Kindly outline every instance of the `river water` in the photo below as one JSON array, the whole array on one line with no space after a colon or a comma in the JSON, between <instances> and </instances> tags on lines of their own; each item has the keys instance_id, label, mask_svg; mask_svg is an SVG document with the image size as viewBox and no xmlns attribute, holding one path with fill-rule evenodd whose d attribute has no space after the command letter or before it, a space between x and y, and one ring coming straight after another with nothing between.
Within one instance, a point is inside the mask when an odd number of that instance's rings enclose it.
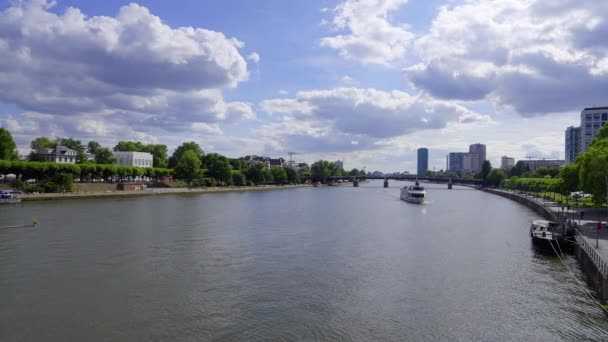
<instances>
[{"instance_id":1,"label":"river water","mask_svg":"<svg viewBox=\"0 0 608 342\"><path fill-rule=\"evenodd\" d=\"M378 181L356 187L344 186L255 192L162 196L152 197L29 202L14 206L0 206L0 226L28 223L35 216L40 223L37 228L0 229L0 341L234 341L273 340L400 341L458 340L511 341L608 340L608 321L597 301L586 293L593 290L586 284L574 258L566 257L568 268L557 258L533 251L527 232L533 212L516 203L484 192L457 187L449 192L444 185L428 185L428 205L414 205L399 200L398 181L385 190Z\"/></svg>"}]
</instances>

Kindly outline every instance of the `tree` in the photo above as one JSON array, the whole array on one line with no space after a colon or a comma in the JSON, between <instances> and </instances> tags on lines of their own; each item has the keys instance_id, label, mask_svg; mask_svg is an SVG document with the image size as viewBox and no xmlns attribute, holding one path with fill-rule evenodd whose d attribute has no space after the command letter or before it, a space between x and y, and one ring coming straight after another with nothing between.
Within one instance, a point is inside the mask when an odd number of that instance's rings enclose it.
<instances>
[{"instance_id":1,"label":"tree","mask_svg":"<svg viewBox=\"0 0 608 342\"><path fill-rule=\"evenodd\" d=\"M500 169L492 169L488 175L486 179L487 185L496 187L500 186L502 182L506 179L506 173L504 170Z\"/></svg>"},{"instance_id":2,"label":"tree","mask_svg":"<svg viewBox=\"0 0 608 342\"><path fill-rule=\"evenodd\" d=\"M98 164L112 164L117 161L112 152L109 148L99 148L96 150L95 157L95 162Z\"/></svg>"},{"instance_id":3,"label":"tree","mask_svg":"<svg viewBox=\"0 0 608 342\"><path fill-rule=\"evenodd\" d=\"M287 176L287 182L291 184L296 184L301 182L300 177L296 169L292 167L285 167L285 171Z\"/></svg>"},{"instance_id":4,"label":"tree","mask_svg":"<svg viewBox=\"0 0 608 342\"><path fill-rule=\"evenodd\" d=\"M483 180L484 184L486 184L487 178L492 169L491 163L487 160L485 160L482 166L482 168L480 172L481 179Z\"/></svg>"},{"instance_id":5,"label":"tree","mask_svg":"<svg viewBox=\"0 0 608 342\"><path fill-rule=\"evenodd\" d=\"M560 169L559 175L563 182L563 189L562 193L566 194L572 192L579 191L579 167L578 163L573 163L567 165Z\"/></svg>"},{"instance_id":6,"label":"tree","mask_svg":"<svg viewBox=\"0 0 608 342\"><path fill-rule=\"evenodd\" d=\"M272 167L270 170L271 173L275 184L280 185L287 183L288 179L287 174L284 168L279 166L275 167Z\"/></svg>"},{"instance_id":7,"label":"tree","mask_svg":"<svg viewBox=\"0 0 608 342\"><path fill-rule=\"evenodd\" d=\"M199 156L195 151L191 150L186 150L181 155L179 160L175 168L175 173L178 178L186 181L190 184L196 179L201 178L201 161Z\"/></svg>"},{"instance_id":8,"label":"tree","mask_svg":"<svg viewBox=\"0 0 608 342\"><path fill-rule=\"evenodd\" d=\"M190 150L195 152L199 159L204 156L204 152L200 146L195 142L189 141L191 142L186 142L176 148L176 149L171 157L168 162L170 168L175 167L185 152Z\"/></svg>"},{"instance_id":9,"label":"tree","mask_svg":"<svg viewBox=\"0 0 608 342\"><path fill-rule=\"evenodd\" d=\"M153 167L158 168L166 168L168 165L168 149L166 145L160 144L150 144L145 146L142 152L147 152L153 155Z\"/></svg>"},{"instance_id":10,"label":"tree","mask_svg":"<svg viewBox=\"0 0 608 342\"><path fill-rule=\"evenodd\" d=\"M246 185L246 181L245 177L241 172L240 170L233 170L232 173L232 184L236 186L241 186Z\"/></svg>"},{"instance_id":11,"label":"tree","mask_svg":"<svg viewBox=\"0 0 608 342\"><path fill-rule=\"evenodd\" d=\"M119 151L124 152L126 151L143 152L144 145L140 142L128 141L120 141L113 147L114 151Z\"/></svg>"},{"instance_id":12,"label":"tree","mask_svg":"<svg viewBox=\"0 0 608 342\"><path fill-rule=\"evenodd\" d=\"M40 152L44 150L44 149L51 148L55 146L55 143L46 137L40 136L42 137L38 137L31 141L30 145L31 149L37 152Z\"/></svg>"},{"instance_id":13,"label":"tree","mask_svg":"<svg viewBox=\"0 0 608 342\"><path fill-rule=\"evenodd\" d=\"M16 145L13 140L12 136L9 131L3 128L0 128L0 160L15 160L19 158L16 151Z\"/></svg>"},{"instance_id":14,"label":"tree","mask_svg":"<svg viewBox=\"0 0 608 342\"><path fill-rule=\"evenodd\" d=\"M91 154L96 155L98 150L102 147L101 146L98 142L94 141L89 141L87 145L87 152Z\"/></svg>"},{"instance_id":15,"label":"tree","mask_svg":"<svg viewBox=\"0 0 608 342\"><path fill-rule=\"evenodd\" d=\"M207 155L202 158L204 167L207 169L207 175L213 178L217 181L226 184L230 184L232 179L232 166L227 158L216 153L212 153Z\"/></svg>"},{"instance_id":16,"label":"tree","mask_svg":"<svg viewBox=\"0 0 608 342\"><path fill-rule=\"evenodd\" d=\"M246 178L256 186L264 182L264 174L265 165L260 163L255 163L251 165L246 169L245 174Z\"/></svg>"},{"instance_id":17,"label":"tree","mask_svg":"<svg viewBox=\"0 0 608 342\"><path fill-rule=\"evenodd\" d=\"M579 170L580 182L582 190L592 195L593 202L597 205L604 203L606 199L606 176L608 176L608 138L595 143L592 147L591 145L588 150L577 158L577 162L580 168Z\"/></svg>"},{"instance_id":18,"label":"tree","mask_svg":"<svg viewBox=\"0 0 608 342\"><path fill-rule=\"evenodd\" d=\"M514 167L512 167L509 171L509 177L518 176L516 177L520 177L525 173L530 171L528 164L521 160L516 163Z\"/></svg>"},{"instance_id":19,"label":"tree","mask_svg":"<svg viewBox=\"0 0 608 342\"><path fill-rule=\"evenodd\" d=\"M312 164L311 169L311 175L313 179L313 181L319 181L325 183L327 177L331 176L331 171L330 162L325 160L320 160Z\"/></svg>"}]
</instances>

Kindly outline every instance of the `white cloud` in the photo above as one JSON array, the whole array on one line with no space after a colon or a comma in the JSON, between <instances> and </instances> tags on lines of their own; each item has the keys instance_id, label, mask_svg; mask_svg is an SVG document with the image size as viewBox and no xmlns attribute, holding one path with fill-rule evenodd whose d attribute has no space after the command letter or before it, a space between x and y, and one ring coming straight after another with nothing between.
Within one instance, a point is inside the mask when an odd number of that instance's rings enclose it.
<instances>
[{"instance_id":1,"label":"white cloud","mask_svg":"<svg viewBox=\"0 0 608 342\"><path fill-rule=\"evenodd\" d=\"M415 86L428 92L433 96L446 99L475 100L488 99L499 105L512 107L518 112L525 115L575 110L604 101L608 82L608 2L588 0L582 1L567 0L555 1L527 0L505 0L485 1L475 0L452 6L444 6L433 22L430 31L416 40L414 49L422 61L406 69L406 75Z\"/></svg>"},{"instance_id":2,"label":"white cloud","mask_svg":"<svg viewBox=\"0 0 608 342\"><path fill-rule=\"evenodd\" d=\"M172 120L186 122L186 127L199 122L212 124L255 118L255 113L247 102L225 102L221 92L248 80L247 63L239 51L243 43L220 32L190 27L172 28L144 7L133 3L121 8L115 17L100 16L88 17L76 8L68 8L62 15L51 12L54 3L39 0L16 2L0 14L0 102L13 104L27 111L57 116L53 122L75 136L125 134L119 130L114 130L110 122L141 124L143 131L166 127L151 125ZM28 121L26 114L14 118L20 121ZM252 53L249 59L259 60L259 55ZM131 126L141 133L140 127Z\"/></svg>"},{"instance_id":3,"label":"white cloud","mask_svg":"<svg viewBox=\"0 0 608 342\"><path fill-rule=\"evenodd\" d=\"M344 0L333 11L334 15L331 26L336 30L344 33L329 37L321 38L320 45L338 50L341 56L365 64L374 64L389 65L394 61L404 57L408 45L414 36L409 31L407 25L393 22L389 16L407 2L407 0Z\"/></svg>"},{"instance_id":4,"label":"white cloud","mask_svg":"<svg viewBox=\"0 0 608 342\"><path fill-rule=\"evenodd\" d=\"M247 57L247 60L252 61L252 62L257 64L259 63L261 59L259 54L255 52L251 52Z\"/></svg>"},{"instance_id":5,"label":"white cloud","mask_svg":"<svg viewBox=\"0 0 608 342\"><path fill-rule=\"evenodd\" d=\"M363 150L372 148L384 139L409 134L419 130L444 128L449 124L467 125L480 122L486 123L490 121L489 117L472 111L459 105L437 100L424 96L413 96L401 91L386 92L374 89L352 88L345 87L326 90L299 91L293 99L276 99L263 101L260 106L265 113L282 116L281 122L266 124L256 131L260 135L274 137L290 148L317 152Z\"/></svg>"}]
</instances>

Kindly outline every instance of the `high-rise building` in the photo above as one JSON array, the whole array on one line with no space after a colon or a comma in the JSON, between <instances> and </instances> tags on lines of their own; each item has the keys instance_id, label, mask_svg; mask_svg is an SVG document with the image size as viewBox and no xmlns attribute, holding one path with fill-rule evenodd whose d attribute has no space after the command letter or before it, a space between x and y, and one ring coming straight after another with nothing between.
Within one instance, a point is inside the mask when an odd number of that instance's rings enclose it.
<instances>
[{"instance_id":1,"label":"high-rise building","mask_svg":"<svg viewBox=\"0 0 608 342\"><path fill-rule=\"evenodd\" d=\"M510 170L515 165L515 161L514 158L506 156L502 156L501 159L501 169L506 170Z\"/></svg>"},{"instance_id":2,"label":"high-rise building","mask_svg":"<svg viewBox=\"0 0 608 342\"><path fill-rule=\"evenodd\" d=\"M337 160L336 159L335 164L338 169L343 169L343 161L339 160Z\"/></svg>"},{"instance_id":3,"label":"high-rise building","mask_svg":"<svg viewBox=\"0 0 608 342\"><path fill-rule=\"evenodd\" d=\"M486 159L486 145L478 143L476 144L472 144L469 148L469 152L471 160L470 170L474 172L480 171Z\"/></svg>"},{"instance_id":4,"label":"high-rise building","mask_svg":"<svg viewBox=\"0 0 608 342\"><path fill-rule=\"evenodd\" d=\"M595 135L600 128L608 121L608 107L592 107L590 108L585 108L581 113L580 140L581 138L580 149L579 153L585 152L588 148Z\"/></svg>"},{"instance_id":5,"label":"high-rise building","mask_svg":"<svg viewBox=\"0 0 608 342\"><path fill-rule=\"evenodd\" d=\"M454 172L459 173L464 171L464 161L465 155L468 153L460 152L452 152L448 154L448 161L447 170Z\"/></svg>"},{"instance_id":6,"label":"high-rise building","mask_svg":"<svg viewBox=\"0 0 608 342\"><path fill-rule=\"evenodd\" d=\"M570 126L566 129L565 134L565 157L566 163L571 163L575 161L577 156L580 154L581 148L581 127Z\"/></svg>"},{"instance_id":7,"label":"high-rise building","mask_svg":"<svg viewBox=\"0 0 608 342\"><path fill-rule=\"evenodd\" d=\"M419 148L417 151L417 176L421 176L425 175L428 170L428 149L426 148Z\"/></svg>"}]
</instances>

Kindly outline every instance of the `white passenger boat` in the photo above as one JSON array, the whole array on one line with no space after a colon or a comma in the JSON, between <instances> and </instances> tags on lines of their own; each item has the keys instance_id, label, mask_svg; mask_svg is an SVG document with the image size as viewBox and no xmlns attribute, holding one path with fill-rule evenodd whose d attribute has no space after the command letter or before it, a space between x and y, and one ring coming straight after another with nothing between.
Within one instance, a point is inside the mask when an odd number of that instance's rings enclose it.
<instances>
[{"instance_id":1,"label":"white passenger boat","mask_svg":"<svg viewBox=\"0 0 608 342\"><path fill-rule=\"evenodd\" d=\"M405 201L412 203L423 204L425 199L426 193L423 187L419 185L418 181L416 181L415 185L405 186L401 188L400 198Z\"/></svg>"},{"instance_id":2,"label":"white passenger boat","mask_svg":"<svg viewBox=\"0 0 608 342\"><path fill-rule=\"evenodd\" d=\"M556 222L544 220L533 220L530 229L530 235L532 239L532 243L538 248L550 251L554 250L554 248L557 248L557 242L556 236L559 226Z\"/></svg>"},{"instance_id":3,"label":"white passenger boat","mask_svg":"<svg viewBox=\"0 0 608 342\"><path fill-rule=\"evenodd\" d=\"M0 190L0 205L3 204L13 204L21 202L21 198L17 197L17 194L22 193L19 191L10 191Z\"/></svg>"}]
</instances>

